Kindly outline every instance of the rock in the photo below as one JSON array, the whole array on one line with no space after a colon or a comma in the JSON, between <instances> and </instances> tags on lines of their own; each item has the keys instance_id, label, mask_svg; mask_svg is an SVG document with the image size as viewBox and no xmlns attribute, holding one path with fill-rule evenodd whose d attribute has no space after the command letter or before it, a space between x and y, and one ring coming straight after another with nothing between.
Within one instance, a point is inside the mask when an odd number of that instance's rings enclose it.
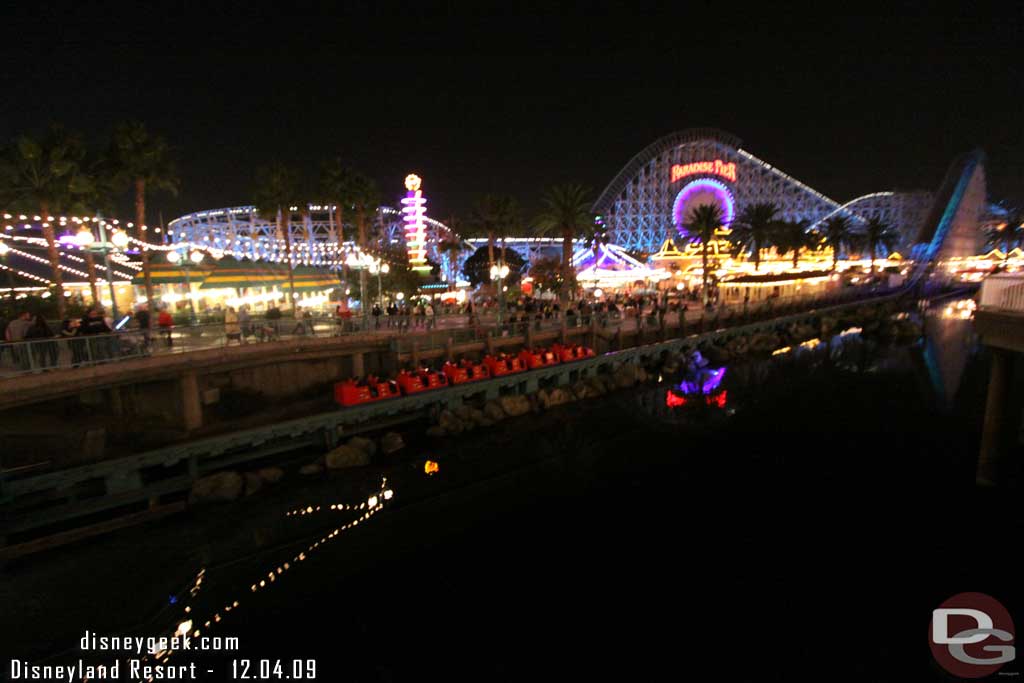
<instances>
[{"instance_id":1,"label":"rock","mask_svg":"<svg viewBox=\"0 0 1024 683\"><path fill-rule=\"evenodd\" d=\"M381 439L381 449L384 454L388 454L393 453L405 447L404 441L401 435L395 432L387 432Z\"/></svg>"},{"instance_id":2,"label":"rock","mask_svg":"<svg viewBox=\"0 0 1024 683\"><path fill-rule=\"evenodd\" d=\"M432 437L442 437L447 435L446 430L442 427L438 425L430 426L426 431L426 435Z\"/></svg>"},{"instance_id":3,"label":"rock","mask_svg":"<svg viewBox=\"0 0 1024 683\"><path fill-rule=\"evenodd\" d=\"M530 412L531 406L529 399L526 396L506 396L499 399L503 412L512 417L524 415Z\"/></svg>"},{"instance_id":4,"label":"rock","mask_svg":"<svg viewBox=\"0 0 1024 683\"><path fill-rule=\"evenodd\" d=\"M572 386L572 392L576 400L582 400L592 396L590 388L586 382L582 381L579 381Z\"/></svg>"},{"instance_id":5,"label":"rock","mask_svg":"<svg viewBox=\"0 0 1024 683\"><path fill-rule=\"evenodd\" d=\"M376 453L377 447L373 440L365 437L355 436L348 441L347 445L351 447L357 448L365 452L369 457L373 457Z\"/></svg>"},{"instance_id":6,"label":"rock","mask_svg":"<svg viewBox=\"0 0 1024 683\"><path fill-rule=\"evenodd\" d=\"M263 481L259 474L254 472L248 472L244 474L245 484L245 495L248 496L252 495L259 491L263 486Z\"/></svg>"},{"instance_id":7,"label":"rock","mask_svg":"<svg viewBox=\"0 0 1024 683\"><path fill-rule=\"evenodd\" d=\"M603 381L596 377L590 377L584 380L588 389L588 395L595 397L605 395L606 391Z\"/></svg>"},{"instance_id":8,"label":"rock","mask_svg":"<svg viewBox=\"0 0 1024 683\"><path fill-rule=\"evenodd\" d=\"M454 410L455 415L463 422L469 422L473 420L473 409L469 406L461 405Z\"/></svg>"},{"instance_id":9,"label":"rock","mask_svg":"<svg viewBox=\"0 0 1024 683\"><path fill-rule=\"evenodd\" d=\"M632 365L626 364L615 370L613 375L616 388L622 389L631 387L636 383L635 369Z\"/></svg>"},{"instance_id":10,"label":"rock","mask_svg":"<svg viewBox=\"0 0 1024 683\"><path fill-rule=\"evenodd\" d=\"M487 402L484 408L484 413L487 418L495 422L502 420L506 417L506 415L498 401L492 400Z\"/></svg>"},{"instance_id":11,"label":"rock","mask_svg":"<svg viewBox=\"0 0 1024 683\"><path fill-rule=\"evenodd\" d=\"M470 408L470 419L474 424L478 425L482 425L482 421L486 419L485 413L481 410L476 408Z\"/></svg>"},{"instance_id":12,"label":"rock","mask_svg":"<svg viewBox=\"0 0 1024 683\"><path fill-rule=\"evenodd\" d=\"M455 434L459 434L464 430L464 426L461 420L450 411L446 410L441 413L439 420L439 426L448 433Z\"/></svg>"},{"instance_id":13,"label":"rock","mask_svg":"<svg viewBox=\"0 0 1024 683\"><path fill-rule=\"evenodd\" d=\"M284 471L278 467L267 467L259 470L255 473L266 483L273 484L279 482L284 476Z\"/></svg>"},{"instance_id":14,"label":"rock","mask_svg":"<svg viewBox=\"0 0 1024 683\"><path fill-rule=\"evenodd\" d=\"M200 478L193 483L191 494L193 500L202 502L215 501L229 501L238 499L242 495L246 480L237 472L222 472Z\"/></svg>"},{"instance_id":15,"label":"rock","mask_svg":"<svg viewBox=\"0 0 1024 683\"><path fill-rule=\"evenodd\" d=\"M547 402L547 407L551 407L561 405L572 402L574 399L572 393L567 389L558 387L551 390L548 395Z\"/></svg>"},{"instance_id":16,"label":"rock","mask_svg":"<svg viewBox=\"0 0 1024 683\"><path fill-rule=\"evenodd\" d=\"M318 474L324 471L324 466L319 463L311 463L301 467L298 472L303 475L313 475Z\"/></svg>"},{"instance_id":17,"label":"rock","mask_svg":"<svg viewBox=\"0 0 1024 683\"><path fill-rule=\"evenodd\" d=\"M495 421L485 417L478 422L480 427L490 427L494 425Z\"/></svg>"},{"instance_id":18,"label":"rock","mask_svg":"<svg viewBox=\"0 0 1024 683\"><path fill-rule=\"evenodd\" d=\"M646 382L649 378L647 371L642 367L637 367L635 371L635 375L637 383L642 383Z\"/></svg>"},{"instance_id":19,"label":"rock","mask_svg":"<svg viewBox=\"0 0 1024 683\"><path fill-rule=\"evenodd\" d=\"M339 469L369 465L370 460L369 455L361 449L347 445L343 445L335 448L326 455L326 467L329 469Z\"/></svg>"}]
</instances>

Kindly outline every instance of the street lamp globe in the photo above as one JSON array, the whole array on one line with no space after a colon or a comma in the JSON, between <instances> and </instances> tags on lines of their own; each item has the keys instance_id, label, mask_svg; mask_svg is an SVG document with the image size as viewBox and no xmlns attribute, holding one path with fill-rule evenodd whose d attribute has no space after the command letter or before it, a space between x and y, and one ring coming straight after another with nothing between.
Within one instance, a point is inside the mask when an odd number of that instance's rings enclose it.
<instances>
[{"instance_id":1,"label":"street lamp globe","mask_svg":"<svg viewBox=\"0 0 1024 683\"><path fill-rule=\"evenodd\" d=\"M74 238L74 242L81 247L86 247L93 243L94 239L93 235L88 228L83 226L76 234Z\"/></svg>"},{"instance_id":2,"label":"street lamp globe","mask_svg":"<svg viewBox=\"0 0 1024 683\"><path fill-rule=\"evenodd\" d=\"M206 255L202 252L198 251L193 251L189 254L189 258L192 263L197 265L201 263Z\"/></svg>"},{"instance_id":3,"label":"street lamp globe","mask_svg":"<svg viewBox=\"0 0 1024 683\"><path fill-rule=\"evenodd\" d=\"M169 251L166 257L169 263L176 264L181 260L181 254L176 251Z\"/></svg>"},{"instance_id":4,"label":"street lamp globe","mask_svg":"<svg viewBox=\"0 0 1024 683\"><path fill-rule=\"evenodd\" d=\"M119 232L114 233L110 241L119 249L123 249L128 246L129 240L128 234L122 231L117 231Z\"/></svg>"},{"instance_id":5,"label":"street lamp globe","mask_svg":"<svg viewBox=\"0 0 1024 683\"><path fill-rule=\"evenodd\" d=\"M389 264L385 263L383 264L382 264L380 269L381 273L386 274L390 271L390 269Z\"/></svg>"},{"instance_id":6,"label":"street lamp globe","mask_svg":"<svg viewBox=\"0 0 1024 683\"><path fill-rule=\"evenodd\" d=\"M0 256L4 256L9 252L9 248L5 242L0 242Z\"/></svg>"},{"instance_id":7,"label":"street lamp globe","mask_svg":"<svg viewBox=\"0 0 1024 683\"><path fill-rule=\"evenodd\" d=\"M404 295L405 296L403 292L398 292L396 295L396 299L400 301L404 299Z\"/></svg>"}]
</instances>

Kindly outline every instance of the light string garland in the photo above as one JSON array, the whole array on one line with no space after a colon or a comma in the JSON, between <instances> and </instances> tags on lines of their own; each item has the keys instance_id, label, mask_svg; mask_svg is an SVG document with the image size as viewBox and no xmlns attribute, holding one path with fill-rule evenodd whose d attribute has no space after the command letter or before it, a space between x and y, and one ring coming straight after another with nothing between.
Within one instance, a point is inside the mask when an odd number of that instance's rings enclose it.
<instances>
[{"instance_id":1,"label":"light string garland","mask_svg":"<svg viewBox=\"0 0 1024 683\"><path fill-rule=\"evenodd\" d=\"M378 491L359 504L333 503L326 508L338 512L363 510L361 515L344 525L340 525L321 537L293 556L292 560L279 563L250 585L249 593L256 593L269 587L313 553L344 532L370 520L374 515L384 509L386 503L392 500L394 493L387 486L387 478L383 477ZM226 614L238 609L241 603L236 599L229 601L199 626L199 618L194 615L191 605L184 605L182 620L168 638L185 636L198 637L224 619L222 612ZM314 514L324 509L325 505L309 505L285 512L286 516L293 517ZM201 568L189 589L190 599L194 599L201 589L207 568ZM153 654L153 659L161 666L165 666L174 654L175 650L162 650ZM153 683L155 676L144 679L145 683ZM150 658L146 655L140 660L145 663Z\"/></svg>"}]
</instances>

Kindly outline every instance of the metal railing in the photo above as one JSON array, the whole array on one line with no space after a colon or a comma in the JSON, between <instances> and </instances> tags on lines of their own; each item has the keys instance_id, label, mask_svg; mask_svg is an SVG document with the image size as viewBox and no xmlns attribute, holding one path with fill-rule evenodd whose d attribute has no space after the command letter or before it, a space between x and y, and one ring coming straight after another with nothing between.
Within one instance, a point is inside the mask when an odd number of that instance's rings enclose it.
<instances>
[{"instance_id":1,"label":"metal railing","mask_svg":"<svg viewBox=\"0 0 1024 683\"><path fill-rule=\"evenodd\" d=\"M521 320L525 313L509 312L500 324L495 311L487 311L472 318L464 314L428 316L375 316L345 318L326 316L305 318L253 319L232 324L230 335L227 324L220 322L145 330L130 328L113 334L39 339L0 344L0 378L39 372L96 365L155 355L189 352L302 338L349 338L353 340L374 341L397 337L400 341L395 347L401 352L410 352L413 339L420 351L444 348L450 339L453 345L480 342L489 337L527 337L527 327L534 332L557 330L563 326L559 315ZM701 331L719 326L785 315L810 308L836 305L859 299L871 299L892 293L896 289L858 287L828 296L772 299L754 304L719 305L705 312L697 301L685 314L685 331ZM663 327L680 329L682 310L672 311L663 316L651 310L636 312L573 311L564 313L566 329L590 328L595 322L600 332L613 333L618 329L652 331Z\"/></svg>"}]
</instances>

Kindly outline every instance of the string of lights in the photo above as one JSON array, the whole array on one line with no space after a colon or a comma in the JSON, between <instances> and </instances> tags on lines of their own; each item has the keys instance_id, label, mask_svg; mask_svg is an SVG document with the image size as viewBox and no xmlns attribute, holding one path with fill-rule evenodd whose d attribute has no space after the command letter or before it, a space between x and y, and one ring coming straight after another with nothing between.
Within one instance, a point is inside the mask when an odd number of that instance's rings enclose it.
<instances>
[{"instance_id":1,"label":"string of lights","mask_svg":"<svg viewBox=\"0 0 1024 683\"><path fill-rule=\"evenodd\" d=\"M387 477L383 479L377 492L358 504L344 503L330 504L327 509L339 512L363 510L361 515L345 524L336 527L293 556L291 560L278 563L250 585L249 592L254 594L271 586L315 552L344 532L368 521L385 507L386 503L393 498L393 491L387 487ZM197 638L223 620L225 615L239 608L241 603L237 598L228 601L210 617L200 624L200 618L195 615L190 603L183 607L183 616L170 637L190 636ZM309 505L285 512L288 517L313 514L324 509L325 505ZM189 590L190 602L199 594L206 572L206 567L200 569ZM153 660L165 667L175 650L161 650L153 655ZM153 683L154 677L144 679L145 683ZM142 662L149 661L147 656L142 658Z\"/></svg>"}]
</instances>

